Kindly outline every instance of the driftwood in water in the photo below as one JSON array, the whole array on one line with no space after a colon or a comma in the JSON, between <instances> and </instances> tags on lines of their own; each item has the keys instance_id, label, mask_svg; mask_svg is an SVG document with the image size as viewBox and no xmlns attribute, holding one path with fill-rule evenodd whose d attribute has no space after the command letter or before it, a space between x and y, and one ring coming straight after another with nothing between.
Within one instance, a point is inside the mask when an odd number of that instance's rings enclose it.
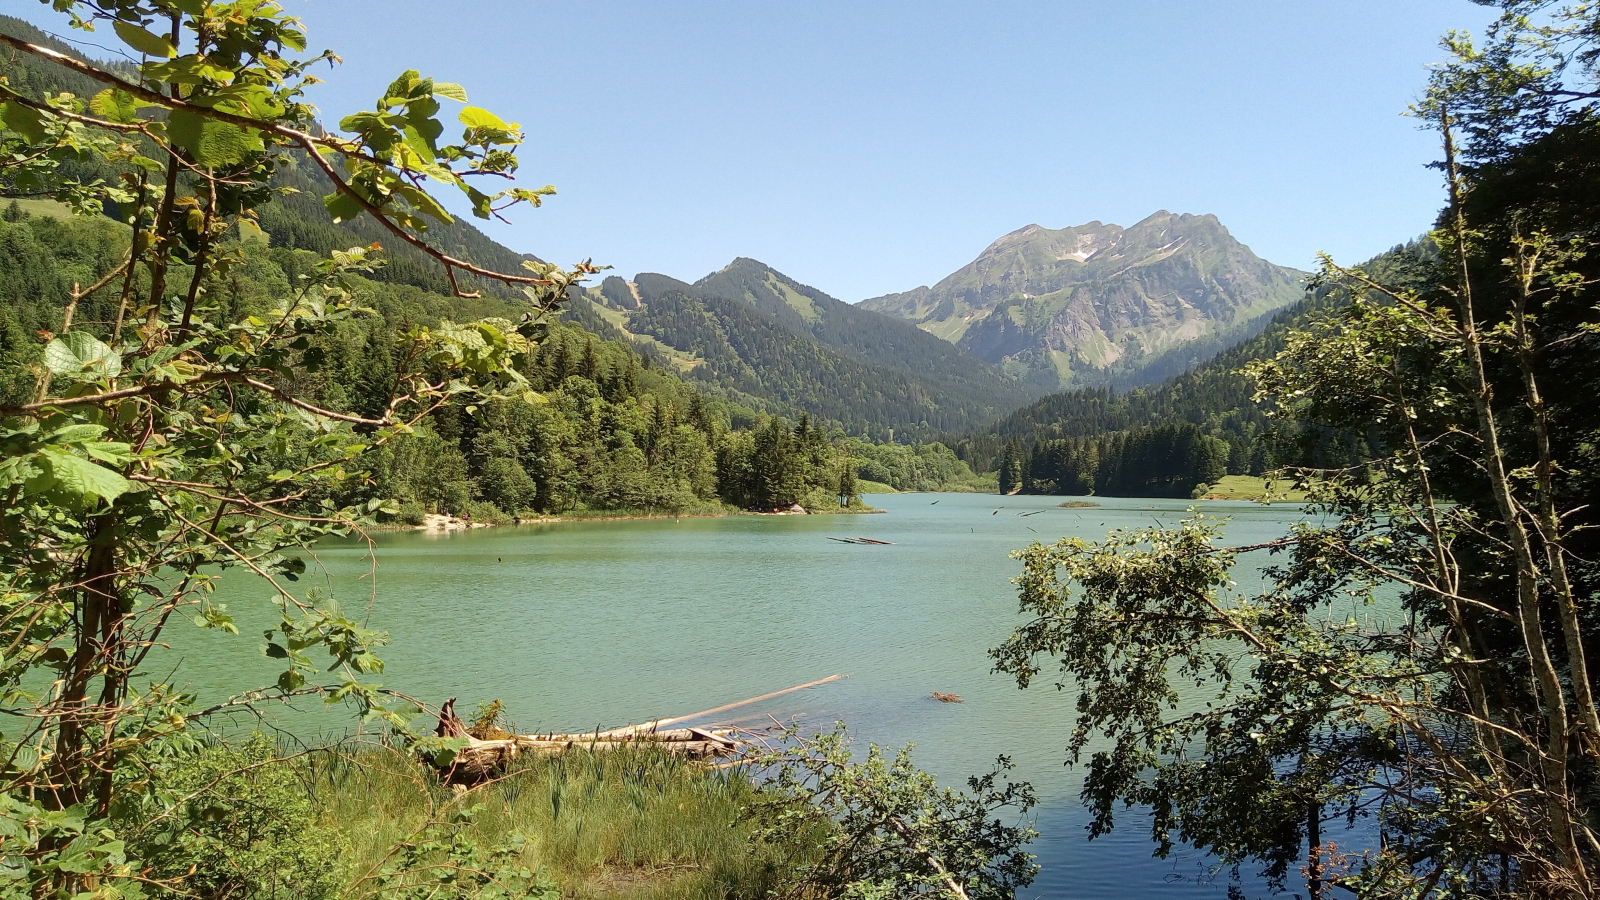
<instances>
[{"instance_id":1,"label":"driftwood in water","mask_svg":"<svg viewBox=\"0 0 1600 900\"><path fill-rule=\"evenodd\" d=\"M447 738L466 738L466 746L457 751L449 766L437 766L445 783L470 788L505 773L507 765L523 752L545 755L559 754L573 750L607 751L631 747L649 746L697 760L722 760L738 755L749 742L740 738L741 729L706 727L661 728L670 723L701 718L843 678L843 674L834 676L695 713L612 729L581 733L559 733L500 736L502 731L492 737L476 735L454 711L455 697L442 705L435 734Z\"/></svg>"}]
</instances>

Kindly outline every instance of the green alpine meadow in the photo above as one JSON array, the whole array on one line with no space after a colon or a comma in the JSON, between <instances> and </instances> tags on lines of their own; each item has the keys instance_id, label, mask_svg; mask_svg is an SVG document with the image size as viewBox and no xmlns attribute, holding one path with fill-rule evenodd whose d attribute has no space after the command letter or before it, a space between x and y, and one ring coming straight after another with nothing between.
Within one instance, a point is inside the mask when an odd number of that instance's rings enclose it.
<instances>
[{"instance_id":1,"label":"green alpine meadow","mask_svg":"<svg viewBox=\"0 0 1600 900\"><path fill-rule=\"evenodd\" d=\"M238 0L17 0L0 27L0 900L914 900L1347 897L1405 900L1585 900L1600 897L1600 681L1600 510L1600 4L1575 0L1440 0L1379 10L1367 4L951 4L776 7Z\"/></svg>"}]
</instances>

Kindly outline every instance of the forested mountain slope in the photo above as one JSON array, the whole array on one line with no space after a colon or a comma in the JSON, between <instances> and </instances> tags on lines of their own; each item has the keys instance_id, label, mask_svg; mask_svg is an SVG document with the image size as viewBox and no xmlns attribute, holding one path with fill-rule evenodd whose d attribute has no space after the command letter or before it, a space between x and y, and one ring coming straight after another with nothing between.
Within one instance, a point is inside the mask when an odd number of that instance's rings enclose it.
<instances>
[{"instance_id":1,"label":"forested mountain slope","mask_svg":"<svg viewBox=\"0 0 1600 900\"><path fill-rule=\"evenodd\" d=\"M381 243L388 265L372 275L376 280L419 287L437 294L449 293L450 285L440 266L366 216L336 224L321 200L334 189L324 174L297 153L285 156L286 165L274 175L271 185L281 193L260 210L259 223L275 247L310 250L322 257L335 250ZM512 251L488 237L468 221L459 218L449 223L432 222L426 236L437 249L490 270L518 272L522 261L533 257ZM104 87L86 76L35 58L9 52L0 61L0 70L13 88L26 95L68 92L81 99L91 98ZM86 59L75 48L51 37L23 20L0 14L0 31L50 48L78 59ZM88 182L96 178L114 181L115 171L94 163L67 163L62 168L63 174ZM504 297L516 296L504 284L462 274L461 287ZM114 207L107 212L121 218Z\"/></svg>"},{"instance_id":2,"label":"forested mountain slope","mask_svg":"<svg viewBox=\"0 0 1600 900\"><path fill-rule=\"evenodd\" d=\"M1033 224L998 239L973 261L933 286L865 300L859 306L905 319L1023 380L1047 390L1104 384L1115 388L1148 384L1186 370L1260 330L1272 313L1302 297L1304 273L1265 262L1236 240L1213 215L1180 215L1160 211L1129 228L1097 222L1054 231Z\"/></svg>"},{"instance_id":3,"label":"forested mountain slope","mask_svg":"<svg viewBox=\"0 0 1600 900\"><path fill-rule=\"evenodd\" d=\"M1254 386L1239 370L1251 362L1270 358L1284 349L1288 336L1316 319L1338 313L1349 301L1343 292L1316 291L1273 317L1260 333L1187 372L1155 385L1120 393L1102 386L1052 394L1016 411L988 427L944 438L977 472L1001 469L1010 446L1020 483L1030 456L1049 451L1052 443L1076 441L1081 456L1088 444L1098 442L1103 453L1107 436L1169 428L1173 440L1187 427L1222 442L1228 474L1256 473L1272 463L1271 450L1259 440L1269 423L1263 409L1253 401ZM1399 284L1427 269L1437 252L1430 241L1418 240L1396 247L1360 266L1384 283ZM1319 456L1341 457L1351 449L1339 445L1357 438L1347 435L1318 435L1295 450L1309 463ZM1279 435L1284 443L1295 442L1295 435ZM1086 487L1080 479L1073 487Z\"/></svg>"},{"instance_id":4,"label":"forested mountain slope","mask_svg":"<svg viewBox=\"0 0 1600 900\"><path fill-rule=\"evenodd\" d=\"M1015 408L1030 397L1026 389L996 369L912 325L847 304L792 279L755 260L742 258L692 284L658 274L643 273L630 282L610 277L587 298L605 308L609 320L636 339L649 341L692 378L747 397L768 399L844 425L849 431L879 439L914 440L971 426Z\"/></svg>"}]
</instances>

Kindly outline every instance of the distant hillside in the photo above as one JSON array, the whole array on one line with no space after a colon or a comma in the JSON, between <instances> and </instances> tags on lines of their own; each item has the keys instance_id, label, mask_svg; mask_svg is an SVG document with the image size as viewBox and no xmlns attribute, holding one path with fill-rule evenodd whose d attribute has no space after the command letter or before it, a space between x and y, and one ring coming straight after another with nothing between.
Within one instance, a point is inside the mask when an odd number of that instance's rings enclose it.
<instances>
[{"instance_id":1,"label":"distant hillside","mask_svg":"<svg viewBox=\"0 0 1600 900\"><path fill-rule=\"evenodd\" d=\"M1033 224L998 239L976 259L933 286L865 300L860 307L905 319L1042 390L1094 385L1125 387L1149 384L1184 371L1261 330L1274 312L1302 298L1304 273L1264 262L1231 235L1214 216L1176 215L1162 210L1129 228L1097 222L1056 231Z\"/></svg>"},{"instance_id":2,"label":"distant hillside","mask_svg":"<svg viewBox=\"0 0 1600 900\"><path fill-rule=\"evenodd\" d=\"M883 439L913 440L991 420L1029 400L1029 391L994 368L908 323L844 303L753 260L742 258L692 284L658 274L643 273L630 283L614 276L586 295L612 324L656 352L693 378L732 391L733 395L767 399L844 425L853 432Z\"/></svg>"},{"instance_id":3,"label":"distant hillside","mask_svg":"<svg viewBox=\"0 0 1600 900\"><path fill-rule=\"evenodd\" d=\"M300 153L288 155L289 165L277 173L272 184L285 192L263 208L260 224L274 246L308 250L325 257L329 252L378 242L384 247L387 264L373 276L376 280L416 286L437 294L451 292L444 270L424 254L399 240L368 216L336 224L321 202L323 196L333 191L332 183ZM25 54L9 53L0 62L0 75L4 75L13 89L27 95L68 91L81 99L95 96L104 86L79 73ZM464 219L447 224L434 222L428 229L427 238L437 249L492 270L519 273L525 256L500 245ZM0 31L81 59L87 59L72 46L51 37L22 19L0 15ZM520 293L501 284L463 275L462 287L506 298L521 297ZM65 174L87 181L97 178L115 180L115 171L69 162L62 167Z\"/></svg>"},{"instance_id":4,"label":"distant hillside","mask_svg":"<svg viewBox=\"0 0 1600 900\"><path fill-rule=\"evenodd\" d=\"M1066 439L1088 439L1141 429L1195 426L1228 444L1228 473L1245 474L1270 462L1257 439L1269 424L1264 412L1252 399L1255 387L1237 370L1253 361L1270 358L1285 348L1288 335L1316 319L1335 314L1349 302L1342 292L1320 291L1275 314L1260 333L1189 371L1158 384L1121 393L1102 387L1051 394L1013 412L988 427L942 438L976 471L994 471L1000 466L1007 445L1016 445L1024 455L1035 447ZM1401 284L1427 266L1437 255L1431 242L1419 240L1393 248L1361 266L1384 283Z\"/></svg>"}]
</instances>

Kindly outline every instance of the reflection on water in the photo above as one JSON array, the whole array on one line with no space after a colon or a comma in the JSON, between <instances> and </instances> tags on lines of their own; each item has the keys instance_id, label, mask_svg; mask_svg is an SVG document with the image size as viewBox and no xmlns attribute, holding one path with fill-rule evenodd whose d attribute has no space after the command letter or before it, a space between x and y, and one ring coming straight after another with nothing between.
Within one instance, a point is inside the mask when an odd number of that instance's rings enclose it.
<instances>
[{"instance_id":1,"label":"reflection on water","mask_svg":"<svg viewBox=\"0 0 1600 900\"><path fill-rule=\"evenodd\" d=\"M1225 896L1225 878L1211 879L1206 859L1192 852L1154 861L1140 811L1125 812L1114 835L1088 843L1076 797L1081 775L1062 765L1071 727L1071 699L1042 678L1027 693L991 671L986 650L1004 640L1019 620L1009 549L1068 535L1096 539L1112 528L1174 523L1190 501L1101 499L1097 508L1059 509L1061 498L906 494L870 497L888 515L724 518L557 524L434 535L399 533L380 536L375 578L363 544L325 544L317 554L326 574L301 580L326 589L350 610L371 603L371 623L392 633L383 684L434 703L456 696L466 710L481 699L500 698L521 730L576 730L681 714L845 672L850 678L738 711L737 716L769 715L821 726L843 719L861 739L890 744L917 743L917 762L953 783L987 769L998 754L1009 755L1041 794L1036 851L1045 869L1031 897ZM260 587L232 576L221 592L242 633L232 638L180 627L172 634L180 675L207 699L275 679L276 667L253 650L272 612ZM1200 504L1208 514L1231 516L1228 541L1251 544L1281 536L1301 513L1292 507L1212 502ZM273 713L281 723L302 733L349 724L342 712ZM849 544L827 539L859 536L893 542L892 546ZM930 698L933 691L956 693L964 702L946 705Z\"/></svg>"}]
</instances>

